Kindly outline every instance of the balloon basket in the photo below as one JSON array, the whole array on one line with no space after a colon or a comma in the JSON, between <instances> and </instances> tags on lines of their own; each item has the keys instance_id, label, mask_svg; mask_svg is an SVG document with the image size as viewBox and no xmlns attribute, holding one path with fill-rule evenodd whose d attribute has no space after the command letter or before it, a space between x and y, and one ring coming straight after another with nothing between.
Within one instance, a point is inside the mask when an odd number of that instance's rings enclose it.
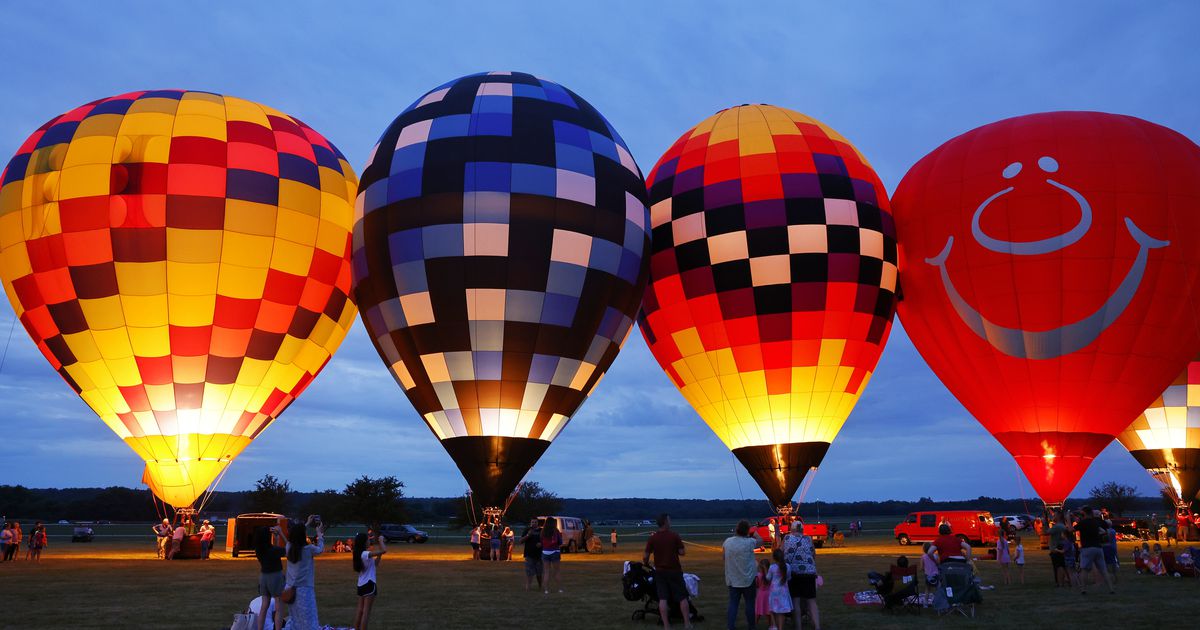
<instances>
[{"instance_id":1,"label":"balloon basket","mask_svg":"<svg viewBox=\"0 0 1200 630\"><path fill-rule=\"evenodd\" d=\"M790 503L780 506L776 506L776 512L781 516L790 516L794 510L792 505Z\"/></svg>"}]
</instances>

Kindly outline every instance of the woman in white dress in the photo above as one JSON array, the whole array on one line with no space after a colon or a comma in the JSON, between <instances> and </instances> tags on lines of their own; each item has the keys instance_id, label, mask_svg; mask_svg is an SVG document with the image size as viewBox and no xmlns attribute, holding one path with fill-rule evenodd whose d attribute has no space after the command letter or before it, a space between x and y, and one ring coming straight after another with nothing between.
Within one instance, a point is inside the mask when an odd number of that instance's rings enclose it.
<instances>
[{"instance_id":1,"label":"woman in white dress","mask_svg":"<svg viewBox=\"0 0 1200 630\"><path fill-rule=\"evenodd\" d=\"M313 515L303 524L293 522L289 528L287 550L287 574L286 585L295 589L295 599L289 606L290 615L285 626L285 630L319 630L321 626L319 622L314 587L314 556L322 553L324 549L324 542L323 538L326 526L317 516ZM316 528L315 544L307 544L307 529L310 525Z\"/></svg>"}]
</instances>

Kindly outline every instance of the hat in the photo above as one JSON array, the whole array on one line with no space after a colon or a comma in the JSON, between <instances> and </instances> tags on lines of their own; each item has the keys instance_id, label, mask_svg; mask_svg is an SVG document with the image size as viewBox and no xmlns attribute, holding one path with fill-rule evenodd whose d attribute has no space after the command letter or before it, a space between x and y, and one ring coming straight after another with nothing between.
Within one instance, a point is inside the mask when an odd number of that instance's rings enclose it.
<instances>
[{"instance_id":1,"label":"hat","mask_svg":"<svg viewBox=\"0 0 1200 630\"><path fill-rule=\"evenodd\" d=\"M210 521L208 519L204 519L203 522L203 524L210 524Z\"/></svg>"}]
</instances>

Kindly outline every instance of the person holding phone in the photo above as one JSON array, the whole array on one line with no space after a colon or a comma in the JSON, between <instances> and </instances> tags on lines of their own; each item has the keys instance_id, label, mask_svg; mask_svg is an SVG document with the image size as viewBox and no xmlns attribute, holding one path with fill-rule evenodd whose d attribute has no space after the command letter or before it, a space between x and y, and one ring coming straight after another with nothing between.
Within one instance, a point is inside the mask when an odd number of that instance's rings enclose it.
<instances>
[{"instance_id":1,"label":"person holding phone","mask_svg":"<svg viewBox=\"0 0 1200 630\"><path fill-rule=\"evenodd\" d=\"M318 515L310 515L305 523L292 523L288 531L287 556L287 589L293 589L293 600L290 604L290 616L285 627L288 630L319 630L321 626L318 616L314 585L314 557L324 551L324 535L326 527ZM316 530L314 545L307 542L307 531L310 527ZM285 593L284 600L289 599Z\"/></svg>"},{"instance_id":2,"label":"person holding phone","mask_svg":"<svg viewBox=\"0 0 1200 630\"><path fill-rule=\"evenodd\" d=\"M357 585L358 603L354 626L355 630L367 630L371 609L378 591L376 580L376 570L381 560L381 556L387 553L386 537L381 535L374 539L375 549L369 551L368 546L370 539L367 533L358 533L353 544L353 567L358 576Z\"/></svg>"}]
</instances>

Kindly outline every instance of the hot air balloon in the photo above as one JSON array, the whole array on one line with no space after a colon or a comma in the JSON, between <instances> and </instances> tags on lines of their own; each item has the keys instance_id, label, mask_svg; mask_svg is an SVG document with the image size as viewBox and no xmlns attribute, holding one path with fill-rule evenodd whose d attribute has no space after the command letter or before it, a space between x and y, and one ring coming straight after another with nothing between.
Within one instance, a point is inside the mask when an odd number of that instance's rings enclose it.
<instances>
[{"instance_id":1,"label":"hot air balloon","mask_svg":"<svg viewBox=\"0 0 1200 630\"><path fill-rule=\"evenodd\" d=\"M145 460L144 480L163 502L185 510L212 486L238 454L292 403L328 361L354 320L349 255L355 174L337 149L308 126L271 108L238 98L197 91L161 90L134 92L95 101L50 120L29 137L8 164L0 181L0 279L18 318L48 361L105 423Z\"/></svg>"},{"instance_id":2,"label":"hot air balloon","mask_svg":"<svg viewBox=\"0 0 1200 630\"><path fill-rule=\"evenodd\" d=\"M1129 426L1117 438L1142 466L1155 477L1178 507L1186 508L1200 494L1200 359L1195 358L1165 391Z\"/></svg>"},{"instance_id":3,"label":"hot air balloon","mask_svg":"<svg viewBox=\"0 0 1200 630\"><path fill-rule=\"evenodd\" d=\"M888 336L895 306L897 250L886 191L863 156L843 137L817 120L780 107L750 104L721 111L683 134L659 161L648 177L653 235L650 280L638 324L657 361L696 411L746 468L774 506L786 510L802 479L820 462L866 386Z\"/></svg>"},{"instance_id":4,"label":"hot air balloon","mask_svg":"<svg viewBox=\"0 0 1200 630\"><path fill-rule=\"evenodd\" d=\"M355 289L363 321L380 356L423 419L466 478L474 501L489 516L501 513L510 494L588 396L616 356L631 328L645 283L649 229L643 177L621 138L604 117L582 98L558 84L523 73L495 72L468 76L446 83L423 95L391 123L372 152L359 187L353 249Z\"/></svg>"},{"instance_id":5,"label":"hot air balloon","mask_svg":"<svg viewBox=\"0 0 1200 630\"><path fill-rule=\"evenodd\" d=\"M904 177L892 199L902 253L900 319L919 352L946 386L1016 460L1038 494L1049 506L1063 502L1095 456L1145 408L1200 350L1200 328L1194 325L1200 257L1200 148L1174 131L1133 117L1091 112L1057 112L1021 116L986 125L950 140L919 161Z\"/></svg>"}]
</instances>

